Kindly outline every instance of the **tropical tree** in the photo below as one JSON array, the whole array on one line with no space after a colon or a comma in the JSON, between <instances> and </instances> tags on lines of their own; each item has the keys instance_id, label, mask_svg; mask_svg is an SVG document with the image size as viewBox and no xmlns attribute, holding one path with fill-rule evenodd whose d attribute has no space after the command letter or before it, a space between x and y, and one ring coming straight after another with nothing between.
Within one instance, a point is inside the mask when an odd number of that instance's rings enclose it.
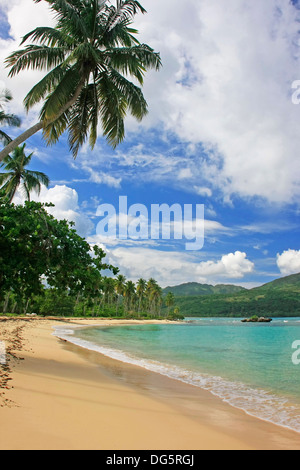
<instances>
[{"instance_id":1,"label":"tropical tree","mask_svg":"<svg viewBox=\"0 0 300 470\"><path fill-rule=\"evenodd\" d=\"M45 284L61 293L67 292L74 300L78 292L82 293L88 301L91 294L95 279L102 275L102 271L113 268L104 261L106 254L98 247L91 247L73 228L73 224L65 220L59 221L49 214L46 209L49 205L44 205L34 202L27 202L23 205L9 204L4 198L0 198L0 301L5 301L8 291L16 299L17 303L24 306L28 305L28 301L35 295L43 294Z\"/></svg>"},{"instance_id":2,"label":"tropical tree","mask_svg":"<svg viewBox=\"0 0 300 470\"><path fill-rule=\"evenodd\" d=\"M143 303L145 295L147 283L145 279L141 278L140 278L137 283L136 287L136 291L138 299L138 311L140 314Z\"/></svg>"},{"instance_id":3,"label":"tropical tree","mask_svg":"<svg viewBox=\"0 0 300 470\"><path fill-rule=\"evenodd\" d=\"M153 314L160 311L160 307L162 302L162 290L155 279L151 278L147 281L146 291L148 307L148 308L151 314Z\"/></svg>"},{"instance_id":4,"label":"tropical tree","mask_svg":"<svg viewBox=\"0 0 300 470\"><path fill-rule=\"evenodd\" d=\"M24 36L21 45L30 39L34 44L28 44L25 48L12 53L5 61L10 70L9 76L13 77L23 70L30 69L48 71L42 80L34 86L23 100L27 111L38 103L43 102L39 122L18 137L0 152L0 161L16 147L38 131L43 130L43 137L48 145L56 143L64 131L68 130L69 146L75 158L79 149L89 135L89 143L92 149L96 143L98 127L101 123L103 133L109 144L115 147L124 139L124 120L128 111L140 121L147 113L147 104L141 89L145 72L152 68L158 70L161 65L160 55L147 45L140 43L136 37L137 31L131 27L135 14L147 12L137 0L115 0L116 6L104 0L45 0L55 14L57 22L55 27L39 27ZM42 0L34 0L36 4ZM132 82L137 81L138 85Z\"/></svg>"},{"instance_id":5,"label":"tropical tree","mask_svg":"<svg viewBox=\"0 0 300 470\"><path fill-rule=\"evenodd\" d=\"M25 168L30 164L33 154L26 156L25 149L26 144L24 144L20 147L17 147L13 152L12 156L6 156L0 168L4 168L5 172L0 174L0 189L4 191L6 196L11 203L18 188L21 187L27 200L30 201L30 192L33 190L40 194L41 185L49 186L49 177L42 172L29 170Z\"/></svg>"},{"instance_id":6,"label":"tropical tree","mask_svg":"<svg viewBox=\"0 0 300 470\"><path fill-rule=\"evenodd\" d=\"M125 305L127 312L130 312L133 308L133 303L135 299L136 292L135 288L135 285L133 281L130 280L126 282L124 291Z\"/></svg>"},{"instance_id":7,"label":"tropical tree","mask_svg":"<svg viewBox=\"0 0 300 470\"><path fill-rule=\"evenodd\" d=\"M3 125L19 127L21 123L20 119L15 115L6 113L4 109L4 105L8 103L8 102L12 100L12 96L9 90L5 89L0 94L0 123L1 127ZM0 129L0 142L1 142L5 145L6 145L13 140L4 132L4 131Z\"/></svg>"},{"instance_id":8,"label":"tropical tree","mask_svg":"<svg viewBox=\"0 0 300 470\"><path fill-rule=\"evenodd\" d=\"M121 274L120 273L116 279L115 283L116 301L117 302L116 309L116 313L118 313L120 302L124 294L126 279L127 278L123 275Z\"/></svg>"},{"instance_id":9,"label":"tropical tree","mask_svg":"<svg viewBox=\"0 0 300 470\"><path fill-rule=\"evenodd\" d=\"M165 303L168 308L168 314L170 314L170 308L174 305L175 297L173 293L172 292L168 292L168 293L165 299Z\"/></svg>"}]
</instances>

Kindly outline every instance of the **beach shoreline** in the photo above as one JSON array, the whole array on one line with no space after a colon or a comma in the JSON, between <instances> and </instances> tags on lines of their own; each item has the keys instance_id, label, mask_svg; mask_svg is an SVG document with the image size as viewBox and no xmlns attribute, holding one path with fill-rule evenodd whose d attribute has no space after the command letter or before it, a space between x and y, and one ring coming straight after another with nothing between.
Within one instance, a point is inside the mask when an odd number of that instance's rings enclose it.
<instances>
[{"instance_id":1,"label":"beach shoreline","mask_svg":"<svg viewBox=\"0 0 300 470\"><path fill-rule=\"evenodd\" d=\"M300 434L247 415L241 410L234 408L206 391L147 370L106 357L97 352L89 351L62 340L53 335L54 328L71 325L84 326L147 323L147 321L95 319L58 319L53 317L44 319L0 319L0 340L6 344L9 361L6 368L2 366L0 381L0 450L72 449L135 450L159 450L286 449L300 449Z\"/></svg>"}]
</instances>

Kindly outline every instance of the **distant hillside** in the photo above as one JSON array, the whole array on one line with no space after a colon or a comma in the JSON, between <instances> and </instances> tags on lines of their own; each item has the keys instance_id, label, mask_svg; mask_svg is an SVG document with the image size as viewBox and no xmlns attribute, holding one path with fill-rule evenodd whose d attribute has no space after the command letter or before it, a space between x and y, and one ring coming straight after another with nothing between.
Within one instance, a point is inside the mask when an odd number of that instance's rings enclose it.
<instances>
[{"instance_id":1,"label":"distant hillside","mask_svg":"<svg viewBox=\"0 0 300 470\"><path fill-rule=\"evenodd\" d=\"M295 290L300 292L300 273L298 273L281 278L277 279L262 286L255 289L276 289Z\"/></svg>"},{"instance_id":2,"label":"distant hillside","mask_svg":"<svg viewBox=\"0 0 300 470\"><path fill-rule=\"evenodd\" d=\"M164 289L164 293L172 292L176 296L210 295L221 294L234 294L247 289L240 286L220 284L215 286L206 284L202 284L195 282L185 283L180 285L171 287L167 287Z\"/></svg>"},{"instance_id":3,"label":"distant hillside","mask_svg":"<svg viewBox=\"0 0 300 470\"><path fill-rule=\"evenodd\" d=\"M202 317L215 316L249 317L253 315L260 315L272 317L286 316L300 316L300 273L278 279L259 287L248 290L241 288L239 292L233 293L223 293L213 294L213 293L193 295L176 295L172 287L172 291L176 296L175 303L180 308L180 312L186 316L198 316ZM183 292L184 288L179 291Z\"/></svg>"}]
</instances>

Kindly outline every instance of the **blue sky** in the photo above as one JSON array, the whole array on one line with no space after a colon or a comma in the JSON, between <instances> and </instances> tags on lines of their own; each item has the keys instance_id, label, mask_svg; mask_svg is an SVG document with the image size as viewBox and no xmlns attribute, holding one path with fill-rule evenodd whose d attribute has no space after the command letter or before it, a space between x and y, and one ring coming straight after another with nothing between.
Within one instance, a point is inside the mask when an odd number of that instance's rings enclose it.
<instances>
[{"instance_id":1,"label":"blue sky","mask_svg":"<svg viewBox=\"0 0 300 470\"><path fill-rule=\"evenodd\" d=\"M161 53L164 68L159 72L149 72L145 80L144 93L149 105L149 114L141 124L129 117L126 122L126 140L115 150L111 149L100 135L94 150L84 147L75 161L70 154L65 136L55 147L46 147L39 134L27 141L27 151L34 151L32 168L45 172L51 179L50 189L43 189L38 200L55 202L54 215L75 221L78 231L91 243L98 243L106 249L109 260L131 279L155 277L163 286L192 281L211 283L229 283L252 287L300 271L299 214L300 193L299 134L300 106L292 103L292 83L299 78L299 11L293 3L286 0L259 1L229 0L226 5L220 0L163 0L144 0L148 14L137 18L136 25L140 32L140 39ZM152 204L205 204L205 242L201 251L188 252L185 248L186 240L128 240L122 243L118 240L105 240L95 232L100 218L95 215L99 204L109 203L118 208L119 196L127 196L129 205L139 203L150 209ZM38 108L25 117L22 100L41 75L30 71L10 80L2 62L10 52L18 48L21 36L38 25L51 24L53 20L43 2L37 5L31 0L2 0L0 9L0 85L11 90L14 97L10 110L22 116L24 129L37 120ZM18 130L10 129L10 135L17 135Z\"/></svg>"}]
</instances>

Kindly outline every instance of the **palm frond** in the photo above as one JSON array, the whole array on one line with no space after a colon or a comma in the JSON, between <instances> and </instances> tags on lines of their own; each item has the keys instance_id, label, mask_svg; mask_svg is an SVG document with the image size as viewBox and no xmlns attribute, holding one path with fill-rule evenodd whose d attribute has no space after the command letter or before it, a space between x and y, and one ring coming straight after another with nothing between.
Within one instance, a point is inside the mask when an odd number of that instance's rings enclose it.
<instances>
[{"instance_id":1,"label":"palm frond","mask_svg":"<svg viewBox=\"0 0 300 470\"><path fill-rule=\"evenodd\" d=\"M106 30L109 31L118 23L125 23L129 25L135 15L139 12L146 13L146 11L138 1L134 0L116 0L116 8L112 5L106 8L106 13L102 15L104 20L106 24Z\"/></svg>"},{"instance_id":2,"label":"palm frond","mask_svg":"<svg viewBox=\"0 0 300 470\"><path fill-rule=\"evenodd\" d=\"M37 184L38 183L47 187L48 187L50 183L50 179L49 178L45 173L37 171L27 170L24 173L23 179L28 183ZM29 189L32 185L28 184Z\"/></svg>"},{"instance_id":3,"label":"palm frond","mask_svg":"<svg viewBox=\"0 0 300 470\"><path fill-rule=\"evenodd\" d=\"M72 109L69 122L69 145L75 159L80 148L86 140L89 130L91 130L90 139L90 144L94 145L97 135L98 113L98 106L97 93L94 84L90 84L83 89L78 100Z\"/></svg>"},{"instance_id":4,"label":"palm frond","mask_svg":"<svg viewBox=\"0 0 300 470\"><path fill-rule=\"evenodd\" d=\"M160 56L147 46L141 43L140 45L128 48L123 47L121 48L114 48L111 50L106 51L105 55L109 58L109 66L122 73L133 76L138 80L140 84L143 84L144 73L149 69L153 68L157 70L160 68L161 64Z\"/></svg>"},{"instance_id":5,"label":"palm frond","mask_svg":"<svg viewBox=\"0 0 300 470\"><path fill-rule=\"evenodd\" d=\"M0 93L0 109L4 108L3 107L3 104L2 106L1 102L7 103L11 101L12 100L12 96L11 92L7 89L5 89Z\"/></svg>"},{"instance_id":6,"label":"palm frond","mask_svg":"<svg viewBox=\"0 0 300 470\"><path fill-rule=\"evenodd\" d=\"M5 125L19 127L21 124L21 120L16 115L12 114L6 114L2 111L0 111L0 123Z\"/></svg>"},{"instance_id":7,"label":"palm frond","mask_svg":"<svg viewBox=\"0 0 300 470\"><path fill-rule=\"evenodd\" d=\"M60 111L63 106L70 98L74 93L79 83L80 77L78 71L75 67L66 70L61 79L57 85L55 89L47 98L41 111L41 119L43 120L50 121L58 115Z\"/></svg>"},{"instance_id":8,"label":"palm frond","mask_svg":"<svg viewBox=\"0 0 300 470\"><path fill-rule=\"evenodd\" d=\"M43 128L43 137L46 142L48 146L50 146L54 144L58 141L60 136L64 133L68 126L68 117L69 111L66 111L66 112L62 114L54 121L50 123Z\"/></svg>"},{"instance_id":9,"label":"palm frond","mask_svg":"<svg viewBox=\"0 0 300 470\"><path fill-rule=\"evenodd\" d=\"M148 108L147 103L143 95L141 88L135 85L124 77L121 74L114 70L112 70L110 74L110 80L121 96L125 98L128 107L131 113L136 119L141 120L146 116L148 112Z\"/></svg>"},{"instance_id":10,"label":"palm frond","mask_svg":"<svg viewBox=\"0 0 300 470\"><path fill-rule=\"evenodd\" d=\"M21 71L26 69L49 70L53 67L55 67L64 61L66 53L65 49L63 47L59 48L53 48L45 46L29 45L25 49L17 51L11 54L5 61L7 67L11 67L9 73L9 77L13 77Z\"/></svg>"},{"instance_id":11,"label":"palm frond","mask_svg":"<svg viewBox=\"0 0 300 470\"><path fill-rule=\"evenodd\" d=\"M75 157L80 147L88 138L91 148L95 145L99 120L102 125L104 135L113 148L124 139L124 121L127 111L140 120L147 114L147 105L141 89L129 81L130 76L142 85L145 72L149 69L158 70L161 66L160 55L147 45L140 43L136 37L137 31L131 26L135 15L147 12L138 0L45 0L56 17L56 27L38 27L23 37L22 44L33 42L22 49L11 54L6 60L6 66L10 67L9 76L12 77L25 69L42 70L48 73L32 88L25 98L24 103L27 110L42 100L43 104L40 114L40 123L32 128L32 132L43 129L43 136L48 145L55 143L68 128L69 146ZM42 0L34 0L36 4Z\"/></svg>"},{"instance_id":12,"label":"palm frond","mask_svg":"<svg viewBox=\"0 0 300 470\"><path fill-rule=\"evenodd\" d=\"M63 65L60 64L49 72L45 77L32 88L26 96L24 100L24 105L27 111L32 107L43 99L50 93L54 91L55 87L60 83L66 72L67 68Z\"/></svg>"},{"instance_id":13,"label":"palm frond","mask_svg":"<svg viewBox=\"0 0 300 470\"><path fill-rule=\"evenodd\" d=\"M6 145L13 140L4 132L5 131L0 130L0 142L1 142L5 145Z\"/></svg>"},{"instance_id":14,"label":"palm frond","mask_svg":"<svg viewBox=\"0 0 300 470\"><path fill-rule=\"evenodd\" d=\"M20 46L30 39L34 42L38 42L43 45L50 47L63 46L69 46L68 36L64 34L56 28L46 27L39 27L23 36Z\"/></svg>"},{"instance_id":15,"label":"palm frond","mask_svg":"<svg viewBox=\"0 0 300 470\"><path fill-rule=\"evenodd\" d=\"M103 133L106 137L110 145L115 148L124 138L125 133L124 126L124 120L128 106L126 98L121 92L121 91L106 74L102 74L101 78L97 84L97 88L99 103L99 111L102 123Z\"/></svg>"},{"instance_id":16,"label":"palm frond","mask_svg":"<svg viewBox=\"0 0 300 470\"><path fill-rule=\"evenodd\" d=\"M72 33L79 37L83 38L88 39L88 32L85 25L84 16L82 16L82 2L79 0L45 0L50 4L50 9L54 11L57 22L58 29L62 29L66 32ZM87 7L88 3L84 6Z\"/></svg>"}]
</instances>

